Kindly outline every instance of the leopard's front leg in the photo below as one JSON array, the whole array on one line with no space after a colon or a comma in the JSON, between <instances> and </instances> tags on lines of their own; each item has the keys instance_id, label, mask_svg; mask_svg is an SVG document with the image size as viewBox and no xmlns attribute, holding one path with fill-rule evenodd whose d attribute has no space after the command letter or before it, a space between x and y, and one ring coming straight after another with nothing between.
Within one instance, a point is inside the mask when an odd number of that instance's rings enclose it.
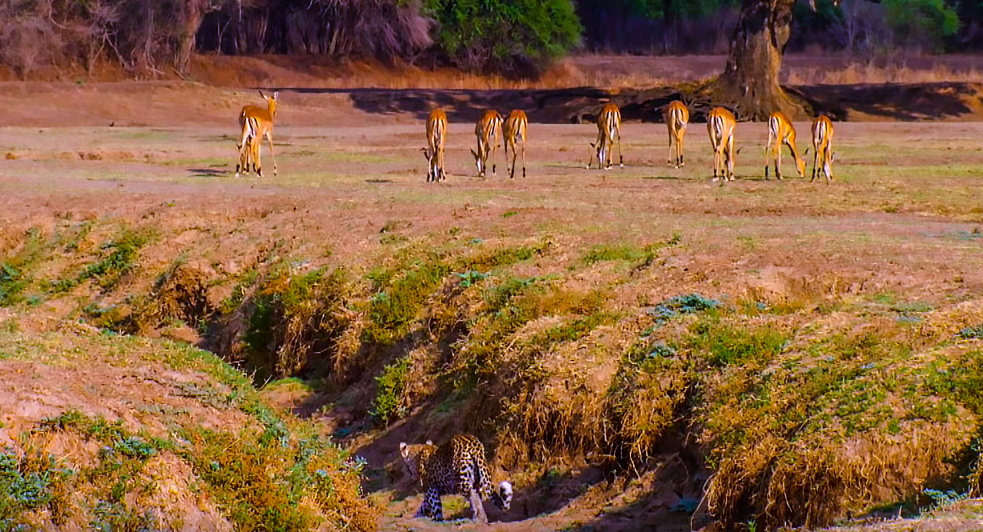
<instances>
[{"instance_id":1,"label":"leopard's front leg","mask_svg":"<svg viewBox=\"0 0 983 532\"><path fill-rule=\"evenodd\" d=\"M436 521L443 521L442 506L439 490L435 487L431 487L426 492L424 496L424 500L418 513L418 517L421 512L424 516Z\"/></svg>"}]
</instances>

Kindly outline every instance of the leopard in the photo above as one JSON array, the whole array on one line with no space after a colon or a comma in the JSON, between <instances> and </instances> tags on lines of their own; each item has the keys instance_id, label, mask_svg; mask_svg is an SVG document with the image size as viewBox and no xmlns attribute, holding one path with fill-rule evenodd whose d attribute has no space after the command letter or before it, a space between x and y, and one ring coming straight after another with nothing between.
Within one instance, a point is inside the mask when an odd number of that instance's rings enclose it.
<instances>
[{"instance_id":1,"label":"leopard","mask_svg":"<svg viewBox=\"0 0 983 532\"><path fill-rule=\"evenodd\" d=\"M429 440L424 444L414 444L400 443L400 451L411 478L419 480L425 495L416 517L426 517L436 521L443 521L441 495L461 494L469 501L473 520L483 524L488 522L481 500L491 498L496 507L506 511L510 508L513 492L512 484L505 480L493 489L485 457L484 445L474 435L461 434L453 437L446 443L438 447Z\"/></svg>"}]
</instances>

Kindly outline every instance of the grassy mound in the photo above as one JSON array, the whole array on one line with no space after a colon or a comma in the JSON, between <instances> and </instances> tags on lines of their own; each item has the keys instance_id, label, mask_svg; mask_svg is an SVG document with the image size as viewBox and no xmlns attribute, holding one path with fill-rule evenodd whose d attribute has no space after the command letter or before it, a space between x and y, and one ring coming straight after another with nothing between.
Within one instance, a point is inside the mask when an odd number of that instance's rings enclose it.
<instances>
[{"instance_id":1,"label":"grassy mound","mask_svg":"<svg viewBox=\"0 0 983 532\"><path fill-rule=\"evenodd\" d=\"M0 530L45 529L135 530L232 529L309 530L324 525L335 529L376 530L376 514L360 493L361 463L317 433L314 426L268 408L247 379L209 353L168 341L106 335L79 326L73 331L26 334L8 331L0 333L0 372L5 388L0 404Z\"/></svg>"}]
</instances>

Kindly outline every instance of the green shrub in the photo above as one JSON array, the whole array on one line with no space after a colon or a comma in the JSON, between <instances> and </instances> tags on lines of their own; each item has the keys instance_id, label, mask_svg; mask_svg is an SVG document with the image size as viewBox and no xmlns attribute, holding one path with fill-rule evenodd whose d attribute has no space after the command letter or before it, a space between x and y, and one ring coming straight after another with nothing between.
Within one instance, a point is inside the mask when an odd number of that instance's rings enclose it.
<instances>
[{"instance_id":1,"label":"green shrub","mask_svg":"<svg viewBox=\"0 0 983 532\"><path fill-rule=\"evenodd\" d=\"M442 50L457 67L471 71L496 71L528 75L543 68L553 61L579 46L582 28L572 0L427 0L426 11L440 23L434 39Z\"/></svg>"},{"instance_id":2,"label":"green shrub","mask_svg":"<svg viewBox=\"0 0 983 532\"><path fill-rule=\"evenodd\" d=\"M407 377L410 366L410 358L406 356L386 366L381 376L377 377L378 391L371 414L379 419L385 424L404 416L406 409L403 398L406 389Z\"/></svg>"},{"instance_id":3,"label":"green shrub","mask_svg":"<svg viewBox=\"0 0 983 532\"><path fill-rule=\"evenodd\" d=\"M942 0L884 0L884 5L886 12L886 22L895 34L895 38L903 44L916 44L925 47L929 52L940 53L944 52L944 38L953 35L958 31L960 23L957 13Z\"/></svg>"}]
</instances>

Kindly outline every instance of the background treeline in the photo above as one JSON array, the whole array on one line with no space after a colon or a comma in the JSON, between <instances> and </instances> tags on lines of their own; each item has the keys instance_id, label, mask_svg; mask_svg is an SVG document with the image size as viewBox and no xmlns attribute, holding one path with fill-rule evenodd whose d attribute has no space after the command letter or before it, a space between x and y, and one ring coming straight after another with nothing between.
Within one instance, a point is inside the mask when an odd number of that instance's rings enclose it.
<instances>
[{"instance_id":1,"label":"background treeline","mask_svg":"<svg viewBox=\"0 0 983 532\"><path fill-rule=\"evenodd\" d=\"M172 68L185 72L193 52L235 55L278 54L315 54L338 58L372 57L428 65L452 65L470 71L491 71L531 74L555 59L575 50L622 53L726 53L741 0L2 0L0 8L0 62L19 76L28 77L35 69L70 64L91 69L100 62L113 61L138 76L153 76ZM839 8L820 0L815 14L801 1L789 49L843 51L868 56L904 51L934 53L983 49L983 0L883 0L879 4L860 0L845 0Z\"/></svg>"}]
</instances>

